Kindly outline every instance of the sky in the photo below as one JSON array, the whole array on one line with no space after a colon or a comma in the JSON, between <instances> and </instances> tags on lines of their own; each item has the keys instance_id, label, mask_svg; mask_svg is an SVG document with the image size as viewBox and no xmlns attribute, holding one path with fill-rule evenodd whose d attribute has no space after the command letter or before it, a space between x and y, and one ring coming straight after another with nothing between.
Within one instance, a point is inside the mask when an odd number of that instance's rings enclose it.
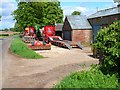
<instances>
[{"instance_id":1,"label":"sky","mask_svg":"<svg viewBox=\"0 0 120 90\"><path fill-rule=\"evenodd\" d=\"M82 15L86 15L88 16L94 13L98 10L106 9L108 8L115 7L117 4L112 1L114 0L59 0L61 5L61 7L63 10L64 18L67 15L72 15L70 14L74 11L80 11ZM13 11L17 9L17 2L16 4L15 0L0 0L0 15L2 15L2 17L0 23L0 30L2 29L9 28L7 29L12 28L13 28L15 23L14 19L13 21L13 16L11 15Z\"/></svg>"}]
</instances>

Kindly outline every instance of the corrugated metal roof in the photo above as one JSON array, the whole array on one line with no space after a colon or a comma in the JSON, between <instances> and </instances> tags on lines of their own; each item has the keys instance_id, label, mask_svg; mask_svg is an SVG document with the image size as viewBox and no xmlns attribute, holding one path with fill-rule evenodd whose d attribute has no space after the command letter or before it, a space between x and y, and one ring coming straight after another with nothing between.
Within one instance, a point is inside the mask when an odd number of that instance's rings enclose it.
<instances>
[{"instance_id":1,"label":"corrugated metal roof","mask_svg":"<svg viewBox=\"0 0 120 90\"><path fill-rule=\"evenodd\" d=\"M63 24L59 23L57 23L56 27L56 31L62 31Z\"/></svg>"},{"instance_id":2,"label":"corrugated metal roof","mask_svg":"<svg viewBox=\"0 0 120 90\"><path fill-rule=\"evenodd\" d=\"M89 16L88 19L93 18L105 16L117 14L120 14L120 7L113 7L115 8L104 9L106 10L101 10Z\"/></svg>"},{"instance_id":3,"label":"corrugated metal roof","mask_svg":"<svg viewBox=\"0 0 120 90\"><path fill-rule=\"evenodd\" d=\"M88 21L86 16L84 15L69 15L71 16L67 16L67 18L69 22L72 29L92 29L92 28Z\"/></svg>"}]
</instances>

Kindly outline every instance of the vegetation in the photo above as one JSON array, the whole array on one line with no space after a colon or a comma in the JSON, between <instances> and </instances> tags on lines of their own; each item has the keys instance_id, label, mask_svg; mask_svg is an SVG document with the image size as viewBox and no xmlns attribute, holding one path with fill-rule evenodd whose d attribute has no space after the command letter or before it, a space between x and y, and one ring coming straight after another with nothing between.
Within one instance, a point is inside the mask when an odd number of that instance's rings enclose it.
<instances>
[{"instance_id":1,"label":"vegetation","mask_svg":"<svg viewBox=\"0 0 120 90\"><path fill-rule=\"evenodd\" d=\"M18 4L18 8L14 11L12 15L13 15L15 20L16 20L15 26L15 30L17 31L21 31L24 30L25 27L30 26L35 26L36 24L40 25L41 28L46 25L55 25L55 23L61 23L63 19L63 11L60 6L60 2L57 0L56 0L52 2L25 2L27 1L23 2L19 2Z\"/></svg>"},{"instance_id":2,"label":"vegetation","mask_svg":"<svg viewBox=\"0 0 120 90\"><path fill-rule=\"evenodd\" d=\"M74 73L69 76L65 77L60 83L60 84L54 86L54 90L56 88L114 88L118 87L118 80L116 76L116 75L113 74L111 77L109 74L105 75L99 70L89 70L91 71L86 71L78 72Z\"/></svg>"},{"instance_id":3,"label":"vegetation","mask_svg":"<svg viewBox=\"0 0 120 90\"><path fill-rule=\"evenodd\" d=\"M2 17L0 14L0 20L1 22L1 17Z\"/></svg>"},{"instance_id":4,"label":"vegetation","mask_svg":"<svg viewBox=\"0 0 120 90\"><path fill-rule=\"evenodd\" d=\"M0 34L0 38L4 38L8 36L1 36Z\"/></svg>"},{"instance_id":5,"label":"vegetation","mask_svg":"<svg viewBox=\"0 0 120 90\"><path fill-rule=\"evenodd\" d=\"M119 72L120 74L119 70L120 72L120 22L114 22L114 24L112 24L108 27L103 29L101 29L96 38L95 47L99 49L100 51L101 49L103 60L101 60L101 69L104 70L105 73L109 73L115 71Z\"/></svg>"},{"instance_id":6,"label":"vegetation","mask_svg":"<svg viewBox=\"0 0 120 90\"><path fill-rule=\"evenodd\" d=\"M0 34L0 36L9 36L9 34Z\"/></svg>"},{"instance_id":7,"label":"vegetation","mask_svg":"<svg viewBox=\"0 0 120 90\"><path fill-rule=\"evenodd\" d=\"M93 71L89 70L91 71L85 71L72 73L71 75L67 76L59 83L53 87L53 90L61 88L61 89L64 88L62 89L67 88L92 88L90 89L94 90L95 87L95 89L96 90L96 88L102 88L100 89L105 88L109 88L109 90L113 90L114 87L115 90L119 90L120 88L120 83L118 83L118 79L117 75L113 74L114 75L108 75L110 74L105 75L100 71L102 70L97 70ZM105 90L107 89L102 89Z\"/></svg>"},{"instance_id":8,"label":"vegetation","mask_svg":"<svg viewBox=\"0 0 120 90\"><path fill-rule=\"evenodd\" d=\"M6 28L3 30L7 32L7 31L10 29Z\"/></svg>"},{"instance_id":9,"label":"vegetation","mask_svg":"<svg viewBox=\"0 0 120 90\"><path fill-rule=\"evenodd\" d=\"M71 14L74 15L81 15L81 12L77 11L75 11Z\"/></svg>"},{"instance_id":10,"label":"vegetation","mask_svg":"<svg viewBox=\"0 0 120 90\"><path fill-rule=\"evenodd\" d=\"M14 28L9 28L11 29L9 30L14 32Z\"/></svg>"},{"instance_id":11,"label":"vegetation","mask_svg":"<svg viewBox=\"0 0 120 90\"><path fill-rule=\"evenodd\" d=\"M60 84L55 86L54 88L116 88L118 85L118 81L115 75L110 76L108 73L108 75L104 75L101 71L95 70L97 71L86 71L78 72L74 73L69 76L65 77L64 80L61 81Z\"/></svg>"},{"instance_id":12,"label":"vegetation","mask_svg":"<svg viewBox=\"0 0 120 90\"><path fill-rule=\"evenodd\" d=\"M22 41L20 38L15 38L12 42L11 47L10 48L12 52L20 56L21 57L25 58L34 59L42 58L44 57L36 53L32 50L28 48L27 44L26 44L23 42Z\"/></svg>"}]
</instances>

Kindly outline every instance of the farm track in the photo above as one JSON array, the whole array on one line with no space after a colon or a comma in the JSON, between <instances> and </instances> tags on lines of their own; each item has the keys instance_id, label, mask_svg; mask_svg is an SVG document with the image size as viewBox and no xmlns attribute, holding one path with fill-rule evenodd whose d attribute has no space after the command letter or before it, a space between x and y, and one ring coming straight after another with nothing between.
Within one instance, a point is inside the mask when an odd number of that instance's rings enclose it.
<instances>
[{"instance_id":1,"label":"farm track","mask_svg":"<svg viewBox=\"0 0 120 90\"><path fill-rule=\"evenodd\" d=\"M67 75L68 75L72 72L76 71L80 71L84 69L90 69L89 68L91 64L97 64L98 62L98 60L88 56L90 53L87 54L83 51L79 49L72 49L71 51L66 49L61 48L54 46L52 46L52 50L47 51L35 51L38 53L47 57L49 58L37 59L25 59L15 56L9 52L9 48L11 43L12 37L11 37L3 40L2 41L2 68L3 80L2 87L5 88L50 88L55 84L57 83ZM83 65L84 63L86 67L84 68L83 69Z\"/></svg>"}]
</instances>

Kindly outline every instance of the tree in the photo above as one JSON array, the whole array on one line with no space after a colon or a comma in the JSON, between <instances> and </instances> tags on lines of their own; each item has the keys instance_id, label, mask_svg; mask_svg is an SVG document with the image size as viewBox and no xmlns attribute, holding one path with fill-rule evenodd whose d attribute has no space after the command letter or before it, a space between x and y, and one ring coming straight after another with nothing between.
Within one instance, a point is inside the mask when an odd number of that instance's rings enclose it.
<instances>
[{"instance_id":1,"label":"tree","mask_svg":"<svg viewBox=\"0 0 120 90\"><path fill-rule=\"evenodd\" d=\"M60 2L58 1L54 2L20 2L19 1L17 10L14 11L12 15L13 15L17 25L14 26L17 26L22 27L24 31L25 26L26 27L29 26L33 26L33 27L37 24L39 24L41 28L46 25L54 25L56 21L56 23L61 23L63 18L63 12L60 6Z\"/></svg>"},{"instance_id":2,"label":"tree","mask_svg":"<svg viewBox=\"0 0 120 90\"><path fill-rule=\"evenodd\" d=\"M0 20L1 22L1 17L2 17L0 14Z\"/></svg>"},{"instance_id":3,"label":"tree","mask_svg":"<svg viewBox=\"0 0 120 90\"><path fill-rule=\"evenodd\" d=\"M7 32L7 31L10 29L6 28L3 30Z\"/></svg>"},{"instance_id":4,"label":"tree","mask_svg":"<svg viewBox=\"0 0 120 90\"><path fill-rule=\"evenodd\" d=\"M14 28L10 28L10 31L14 31Z\"/></svg>"},{"instance_id":5,"label":"tree","mask_svg":"<svg viewBox=\"0 0 120 90\"><path fill-rule=\"evenodd\" d=\"M119 3L120 1L120 0L112 0L116 3L116 2Z\"/></svg>"},{"instance_id":6,"label":"tree","mask_svg":"<svg viewBox=\"0 0 120 90\"><path fill-rule=\"evenodd\" d=\"M77 11L75 11L71 14L74 15L81 15L81 12Z\"/></svg>"}]
</instances>

